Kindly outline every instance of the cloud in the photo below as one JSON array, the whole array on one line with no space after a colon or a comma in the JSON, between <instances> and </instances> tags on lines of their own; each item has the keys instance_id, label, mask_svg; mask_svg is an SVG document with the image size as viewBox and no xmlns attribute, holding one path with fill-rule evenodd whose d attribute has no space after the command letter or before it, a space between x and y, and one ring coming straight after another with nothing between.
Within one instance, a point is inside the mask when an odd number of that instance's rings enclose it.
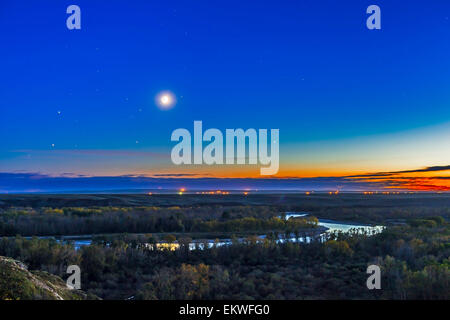
<instances>
[{"instance_id":1,"label":"cloud","mask_svg":"<svg viewBox=\"0 0 450 320\"><path fill-rule=\"evenodd\" d=\"M165 174L154 174L151 176L156 177L164 177L168 178L175 177L199 177L210 176L210 174L201 174L191 173L193 174L185 173L169 173Z\"/></svg>"},{"instance_id":2,"label":"cloud","mask_svg":"<svg viewBox=\"0 0 450 320\"><path fill-rule=\"evenodd\" d=\"M445 165L447 166L434 166L416 169L409 170L395 171L380 172L357 175L352 175L346 177L352 178L350 177L379 177L392 176L400 174L409 173L419 173L428 172L445 171L450 170L450 165Z\"/></svg>"},{"instance_id":3,"label":"cloud","mask_svg":"<svg viewBox=\"0 0 450 320\"><path fill-rule=\"evenodd\" d=\"M259 190L324 191L338 190L345 191L382 190L386 184L377 181L371 182L352 180L345 177L290 178L226 178L200 177L194 174L190 175L174 173L160 174L151 177L134 175L118 176L73 176L69 175L57 176L51 176L39 173L0 173L0 189L11 193L36 192L67 193L67 192L82 193L107 192L143 192L154 189L173 190L183 187L189 190L215 190L219 189L226 190Z\"/></svg>"},{"instance_id":4,"label":"cloud","mask_svg":"<svg viewBox=\"0 0 450 320\"><path fill-rule=\"evenodd\" d=\"M450 191L450 185L448 181L450 178L448 175L440 176L420 176L421 173L438 172L450 170L450 165L444 166L434 166L416 169L386 172L381 172L347 176L347 178L355 181L376 182L383 184L387 188L394 188L406 190L431 191ZM405 175L405 174L415 173L415 176Z\"/></svg>"},{"instance_id":5,"label":"cloud","mask_svg":"<svg viewBox=\"0 0 450 320\"><path fill-rule=\"evenodd\" d=\"M278 190L303 191L384 191L389 190L450 191L450 177L446 176L423 177L417 176L412 177L401 175L408 173L436 172L450 170L450 166L435 166L413 170L407 170L391 172L382 172L336 177L318 177L308 178L294 177L244 178L217 178L194 173L158 173L151 176L145 175L101 176L87 176L68 173L57 176L48 175L37 172L0 172L0 190L11 193L34 192L44 192L65 193L69 192L80 193L107 192L143 192L154 189L173 190L183 187L189 190L244 190L248 189L274 191Z\"/></svg>"},{"instance_id":6,"label":"cloud","mask_svg":"<svg viewBox=\"0 0 450 320\"><path fill-rule=\"evenodd\" d=\"M445 165L447 166L433 166L419 169L411 170L399 171L393 172L389 172L394 174L399 173L407 173L424 172L443 171L450 170L450 165Z\"/></svg>"}]
</instances>

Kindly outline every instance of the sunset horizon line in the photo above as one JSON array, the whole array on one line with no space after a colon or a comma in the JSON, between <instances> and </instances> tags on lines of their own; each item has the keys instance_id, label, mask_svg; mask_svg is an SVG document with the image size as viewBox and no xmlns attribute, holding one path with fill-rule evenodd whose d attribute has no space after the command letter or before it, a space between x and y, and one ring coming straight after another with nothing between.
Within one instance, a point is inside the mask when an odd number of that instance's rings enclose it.
<instances>
[{"instance_id":1,"label":"sunset horizon line","mask_svg":"<svg viewBox=\"0 0 450 320\"><path fill-rule=\"evenodd\" d=\"M20 171L10 172L0 172L1 181L0 192L39 192L47 190L53 191L86 190L154 189L175 190L182 188L193 190L290 190L317 192L333 191L346 192L377 192L381 191L390 192L404 191L418 192L445 192L450 191L450 165L441 165L394 171L386 171L348 174L344 175L290 176L223 176L206 173L193 173L173 172L145 174L93 175L70 173L48 174L50 173Z\"/></svg>"}]
</instances>

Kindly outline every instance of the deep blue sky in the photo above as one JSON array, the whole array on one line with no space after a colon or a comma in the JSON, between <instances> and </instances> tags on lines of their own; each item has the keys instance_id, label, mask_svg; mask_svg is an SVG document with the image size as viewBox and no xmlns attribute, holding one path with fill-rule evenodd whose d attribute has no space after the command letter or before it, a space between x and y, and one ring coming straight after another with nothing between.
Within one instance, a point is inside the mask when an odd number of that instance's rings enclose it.
<instances>
[{"instance_id":1,"label":"deep blue sky","mask_svg":"<svg viewBox=\"0 0 450 320\"><path fill-rule=\"evenodd\" d=\"M96 1L16 1L2 0L0 4L0 131L2 138L0 149L0 172L30 171L54 174L64 172L96 174L101 164L96 159L74 162L70 155L54 157L44 152L55 150L129 150L155 152L170 150L170 133L178 127L192 128L193 120L203 120L204 127L229 128L279 128L284 155L291 166L306 161L294 153L296 144L346 140L361 137L395 134L444 124L450 120L450 1L443 1L265 1ZM145 170L145 159L129 161L109 156L105 165L108 173ZM177 97L178 103L172 110L162 111L155 107L154 96L162 90L171 90ZM80 5L82 15L82 29L71 31L66 28L66 7L71 4ZM366 29L366 7L371 4L380 5L382 15L382 30ZM396 170L403 163L394 163Z\"/></svg>"}]
</instances>

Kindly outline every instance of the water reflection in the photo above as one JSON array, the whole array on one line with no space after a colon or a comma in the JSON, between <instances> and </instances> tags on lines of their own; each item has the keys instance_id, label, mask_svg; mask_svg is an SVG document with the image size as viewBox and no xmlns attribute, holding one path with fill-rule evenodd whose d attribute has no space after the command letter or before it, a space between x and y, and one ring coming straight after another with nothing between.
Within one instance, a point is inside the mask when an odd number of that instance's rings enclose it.
<instances>
[{"instance_id":1,"label":"water reflection","mask_svg":"<svg viewBox=\"0 0 450 320\"><path fill-rule=\"evenodd\" d=\"M283 243L287 241L296 242L309 243L315 239L318 240L325 240L330 233L336 233L340 232L345 233L356 233L372 235L380 232L385 228L382 226L373 226L361 224L347 223L324 219L319 219L318 225L326 231L312 236L304 236L296 237L293 233L287 237L280 236L276 241L278 243ZM194 250L198 249L202 250L206 247L211 248L215 246L219 247L226 245L230 245L234 242L230 239L225 238L213 240L209 239L201 240L194 240L189 243L189 250ZM170 250L172 251L178 249L181 245L177 242L171 243L159 242L155 244L145 244L145 247L151 250ZM92 239L71 239L68 237L63 240L58 240L58 242L71 242L77 250L92 243ZM305 217L310 214L306 212L286 212L285 214L278 217L286 219ZM247 240L244 238L239 238L234 241L242 243ZM256 238L263 241L266 237L266 235L261 235Z\"/></svg>"}]
</instances>

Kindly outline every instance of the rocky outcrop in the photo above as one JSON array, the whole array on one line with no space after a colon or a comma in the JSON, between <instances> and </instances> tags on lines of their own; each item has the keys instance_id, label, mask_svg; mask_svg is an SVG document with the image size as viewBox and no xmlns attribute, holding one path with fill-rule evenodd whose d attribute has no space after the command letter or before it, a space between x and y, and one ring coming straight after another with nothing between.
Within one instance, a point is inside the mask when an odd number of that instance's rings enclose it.
<instances>
[{"instance_id":1,"label":"rocky outcrop","mask_svg":"<svg viewBox=\"0 0 450 320\"><path fill-rule=\"evenodd\" d=\"M13 259L0 256L0 300L83 300L89 297L82 291L69 289L61 278L43 271L29 271L24 263Z\"/></svg>"}]
</instances>

